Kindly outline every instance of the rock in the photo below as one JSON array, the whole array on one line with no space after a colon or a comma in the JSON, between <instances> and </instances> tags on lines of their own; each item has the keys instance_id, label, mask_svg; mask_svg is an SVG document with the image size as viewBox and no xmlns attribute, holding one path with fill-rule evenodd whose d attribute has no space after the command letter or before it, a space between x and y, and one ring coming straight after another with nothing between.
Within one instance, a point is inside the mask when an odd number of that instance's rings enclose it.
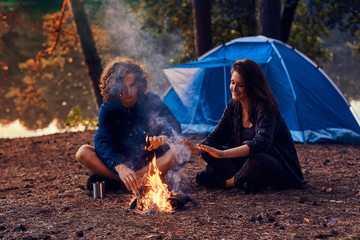
<instances>
[{"instance_id":1,"label":"rock","mask_svg":"<svg viewBox=\"0 0 360 240\"><path fill-rule=\"evenodd\" d=\"M21 224L20 226L14 228L13 231L13 232L22 231L23 231L23 232L27 230L26 226L25 226Z\"/></svg>"},{"instance_id":2,"label":"rock","mask_svg":"<svg viewBox=\"0 0 360 240\"><path fill-rule=\"evenodd\" d=\"M269 216L268 221L271 222L275 222L275 217L273 216Z\"/></svg>"},{"instance_id":3,"label":"rock","mask_svg":"<svg viewBox=\"0 0 360 240\"><path fill-rule=\"evenodd\" d=\"M83 237L84 235L83 231L78 231L77 233L76 231L76 236L79 237Z\"/></svg>"},{"instance_id":4,"label":"rock","mask_svg":"<svg viewBox=\"0 0 360 240\"><path fill-rule=\"evenodd\" d=\"M309 200L308 199L307 197L306 197L300 197L298 203L304 203Z\"/></svg>"}]
</instances>

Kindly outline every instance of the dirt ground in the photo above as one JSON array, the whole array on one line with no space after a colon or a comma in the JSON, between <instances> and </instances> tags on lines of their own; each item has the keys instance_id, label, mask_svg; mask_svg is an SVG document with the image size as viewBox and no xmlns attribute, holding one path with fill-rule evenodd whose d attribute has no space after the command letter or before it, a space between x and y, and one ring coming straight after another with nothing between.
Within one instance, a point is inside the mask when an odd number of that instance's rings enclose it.
<instances>
[{"instance_id":1,"label":"dirt ground","mask_svg":"<svg viewBox=\"0 0 360 240\"><path fill-rule=\"evenodd\" d=\"M0 239L177 239L360 239L360 146L321 144L296 144L304 175L309 187L303 190L266 191L261 193L247 195L240 189L224 190L209 190L199 186L195 181L195 174L206 166L200 157L191 157L183 170L188 177L183 181L188 184L188 193L196 204L186 209L169 213L159 212L147 215L128 210L132 194L117 192L107 192L105 198L101 200L93 198L85 187L89 172L76 161L75 153L82 144L92 144L94 131L73 133L64 133L30 138L0 139ZM191 141L199 143L200 137L193 137Z\"/></svg>"}]
</instances>

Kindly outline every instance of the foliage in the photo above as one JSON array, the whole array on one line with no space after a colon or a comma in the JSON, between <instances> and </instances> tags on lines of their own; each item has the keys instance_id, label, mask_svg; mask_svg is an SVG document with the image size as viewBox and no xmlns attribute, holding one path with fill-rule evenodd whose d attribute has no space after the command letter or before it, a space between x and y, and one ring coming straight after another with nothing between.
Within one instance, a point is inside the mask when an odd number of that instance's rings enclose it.
<instances>
[{"instance_id":1,"label":"foliage","mask_svg":"<svg viewBox=\"0 0 360 240\"><path fill-rule=\"evenodd\" d=\"M353 44L349 43L350 47L352 48L355 55L359 55L360 57L360 30L359 30L355 32L355 42Z\"/></svg>"},{"instance_id":2,"label":"foliage","mask_svg":"<svg viewBox=\"0 0 360 240\"><path fill-rule=\"evenodd\" d=\"M324 1L320 0L308 1L303 0L299 2L290 35L289 44L298 49L316 62L325 61L329 61L333 58L329 50L322 47L324 37L331 37L330 30L338 26L342 29L351 30L355 35L359 22L359 12L355 6L359 5L358 0L349 0L340 2L335 0L328 0ZM141 22L144 29L153 31L159 34L167 33L179 30L185 37L184 42L185 48L184 52L175 63L190 61L195 59L195 54L192 29L191 1L187 0L179 4L174 0L170 1L162 0L156 1L136 0L138 1L125 0L133 11L136 13ZM257 1L215 0L212 3L212 33L214 47L235 38L253 35L256 35L257 30ZM353 47L359 49L357 41Z\"/></svg>"},{"instance_id":3,"label":"foliage","mask_svg":"<svg viewBox=\"0 0 360 240\"><path fill-rule=\"evenodd\" d=\"M136 1L128 0L124 0L133 12L135 13L139 20L143 30L154 32L155 36L159 37L162 35L172 33L179 33L183 36L185 48L183 53L177 59L171 63L175 64L192 60L196 56L195 52L193 30L191 0L185 0L180 3L175 0L152 0L148 1L142 0Z\"/></svg>"},{"instance_id":4,"label":"foliage","mask_svg":"<svg viewBox=\"0 0 360 240\"><path fill-rule=\"evenodd\" d=\"M258 1L253 0L249 1L223 0L217 0L212 2L212 21L213 41L215 46L225 43L233 39L247 36L256 35L256 2Z\"/></svg>"},{"instance_id":5,"label":"foliage","mask_svg":"<svg viewBox=\"0 0 360 240\"><path fill-rule=\"evenodd\" d=\"M348 0L342 1L330 0L326 0L329 2L326 6L323 11L323 16L325 24L330 28L333 29L336 27L343 32L350 32L354 37L354 42L346 44L353 50L354 55L360 55L360 10L359 12L360 0Z\"/></svg>"},{"instance_id":6,"label":"foliage","mask_svg":"<svg viewBox=\"0 0 360 240\"><path fill-rule=\"evenodd\" d=\"M30 129L44 128L50 124L54 118L64 119L72 106L79 103L85 111L87 116L92 116L96 115L92 92L88 83L84 62L78 37L71 11L67 9L61 31L60 39L53 54L41 57L39 68L35 71L35 55L41 50L52 46L59 31L59 24L60 12L45 15L41 20L31 22L28 15L16 14L16 22L8 20L9 13L1 13L2 18L0 23L4 28L0 27L0 44L0 56L4 54L6 62L0 62L1 69L6 67L6 71L0 71L0 76L3 80L0 84L2 94L0 112L6 112L6 120L2 118L1 122L6 123L19 118L23 125ZM99 51L105 54L115 49L108 40L108 32L97 25L93 25L92 30Z\"/></svg>"},{"instance_id":7,"label":"foliage","mask_svg":"<svg viewBox=\"0 0 360 240\"><path fill-rule=\"evenodd\" d=\"M174 0L169 1L165 0L154 0L150 1L140 0L139 1L125 0L125 1L135 13L139 19L143 29L154 32L157 36L178 31L184 38L184 51L172 64L177 64L190 61L196 58L193 30L193 21L191 0L185 0L180 4ZM256 31L255 10L255 0L250 1L222 0L212 1L212 21L213 43L215 46L226 42L234 38L251 35L255 35Z\"/></svg>"},{"instance_id":8,"label":"foliage","mask_svg":"<svg viewBox=\"0 0 360 240\"><path fill-rule=\"evenodd\" d=\"M67 117L66 121L64 121L63 125L67 127L65 128L74 128L78 129L80 128L84 128L84 130L93 130L97 128L98 120L97 118L84 118L80 107L81 106L77 105L73 107L68 114Z\"/></svg>"},{"instance_id":9,"label":"foliage","mask_svg":"<svg viewBox=\"0 0 360 240\"><path fill-rule=\"evenodd\" d=\"M323 42L322 37L330 37L330 30L326 28L319 15L321 15L320 10L321 6L310 6L300 1L297 7L296 14L291 30L289 41L288 43L292 46L295 47L305 54L311 59L316 62L323 61L332 61L332 53L330 53L328 49L323 49L322 46Z\"/></svg>"}]
</instances>

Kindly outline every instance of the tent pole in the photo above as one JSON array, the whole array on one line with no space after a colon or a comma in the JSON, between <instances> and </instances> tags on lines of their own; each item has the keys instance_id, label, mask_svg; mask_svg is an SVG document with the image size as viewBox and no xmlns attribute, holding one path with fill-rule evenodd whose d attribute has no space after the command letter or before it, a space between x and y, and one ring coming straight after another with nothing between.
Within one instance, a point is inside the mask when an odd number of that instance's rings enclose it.
<instances>
[{"instance_id":1,"label":"tent pole","mask_svg":"<svg viewBox=\"0 0 360 240\"><path fill-rule=\"evenodd\" d=\"M303 142L305 142L305 136L304 129L302 129L301 123L299 119L297 105L297 99L290 76L285 63L280 53L273 42L270 43L280 60L281 64L282 65L288 80L290 88L291 88L293 97L294 99L296 115L297 117L299 128L302 134Z\"/></svg>"},{"instance_id":2,"label":"tent pole","mask_svg":"<svg viewBox=\"0 0 360 240\"><path fill-rule=\"evenodd\" d=\"M225 105L224 109L226 108L227 104L227 98L228 100L227 91L226 76L226 63L224 66L224 95Z\"/></svg>"}]
</instances>

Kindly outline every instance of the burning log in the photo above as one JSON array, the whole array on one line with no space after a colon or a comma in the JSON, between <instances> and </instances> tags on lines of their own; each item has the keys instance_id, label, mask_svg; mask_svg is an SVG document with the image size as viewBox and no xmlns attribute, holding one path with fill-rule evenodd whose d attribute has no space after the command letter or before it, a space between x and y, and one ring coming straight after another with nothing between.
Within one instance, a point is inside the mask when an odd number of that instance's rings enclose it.
<instances>
[{"instance_id":1,"label":"burning log","mask_svg":"<svg viewBox=\"0 0 360 240\"><path fill-rule=\"evenodd\" d=\"M156 164L156 157L154 152L154 156L152 160L149 164L149 171L144 179L142 187L134 191L134 197L129 206L129 210L137 209L147 214L151 214L158 211L173 212L171 211L182 209L192 203L192 199L188 195L182 194L178 194L169 191L167 185L163 183L161 176L161 172ZM145 143L143 150L150 150L151 146L148 135L146 136Z\"/></svg>"},{"instance_id":2,"label":"burning log","mask_svg":"<svg viewBox=\"0 0 360 240\"><path fill-rule=\"evenodd\" d=\"M136 208L137 207L137 203L138 199L136 198L132 200L129 206L129 210L132 210Z\"/></svg>"},{"instance_id":3,"label":"burning log","mask_svg":"<svg viewBox=\"0 0 360 240\"><path fill-rule=\"evenodd\" d=\"M167 200L171 206L172 210L181 210L193 204L193 201L189 195L185 194L177 194L171 191L171 195ZM129 206L129 210L139 209L140 210L144 210L144 206L142 200L138 198L134 198L131 202ZM149 208L143 213L146 214L150 214L155 212L160 211L156 204L152 204L150 208Z\"/></svg>"},{"instance_id":4,"label":"burning log","mask_svg":"<svg viewBox=\"0 0 360 240\"><path fill-rule=\"evenodd\" d=\"M174 193L169 191L166 184L165 185L160 177L161 173L156 164L156 158L155 154L152 161L149 165L149 171L144 183L138 190L134 192L135 196L131 202L128 210L138 209L146 212L151 209L150 213L154 211L154 209L161 211L170 212L174 210L181 209L186 205L192 202L191 198L187 195L182 195Z\"/></svg>"},{"instance_id":5,"label":"burning log","mask_svg":"<svg viewBox=\"0 0 360 240\"><path fill-rule=\"evenodd\" d=\"M186 194L176 194L172 192L172 196L167 200L169 200L171 205L174 211L175 210L179 210L183 209L188 206L190 206L191 202L192 204L193 202L190 196Z\"/></svg>"}]
</instances>

